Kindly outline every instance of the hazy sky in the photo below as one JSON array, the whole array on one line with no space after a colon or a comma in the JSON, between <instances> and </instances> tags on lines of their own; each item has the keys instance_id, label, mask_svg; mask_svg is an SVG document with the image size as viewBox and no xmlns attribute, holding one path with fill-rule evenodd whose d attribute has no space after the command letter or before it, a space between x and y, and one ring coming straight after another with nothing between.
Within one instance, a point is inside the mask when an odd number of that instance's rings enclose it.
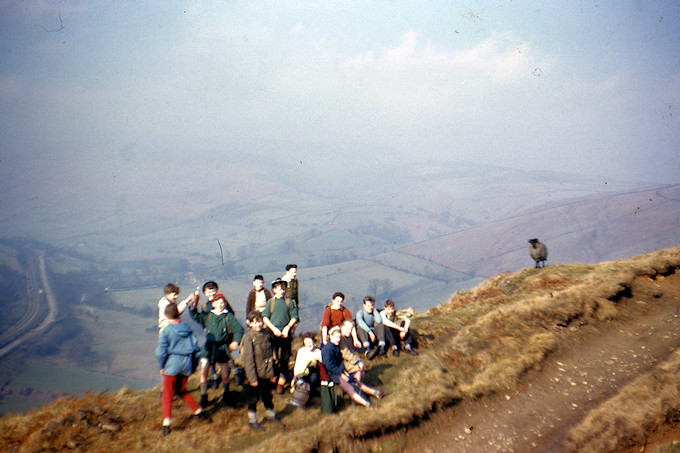
<instances>
[{"instance_id":1,"label":"hazy sky","mask_svg":"<svg viewBox=\"0 0 680 453\"><path fill-rule=\"evenodd\" d=\"M183 172L202 172L206 164L190 159L195 152L224 163L245 153L322 160L332 151L334 161L360 166L363 158L419 161L463 160L542 170L558 170L609 177L668 183L680 183L680 2L670 1L317 1L211 1L189 2L161 1L25 1L0 1L0 174L1 206L33 196L42 184L76 195L127 171L139 178L170 182Z\"/></svg>"}]
</instances>

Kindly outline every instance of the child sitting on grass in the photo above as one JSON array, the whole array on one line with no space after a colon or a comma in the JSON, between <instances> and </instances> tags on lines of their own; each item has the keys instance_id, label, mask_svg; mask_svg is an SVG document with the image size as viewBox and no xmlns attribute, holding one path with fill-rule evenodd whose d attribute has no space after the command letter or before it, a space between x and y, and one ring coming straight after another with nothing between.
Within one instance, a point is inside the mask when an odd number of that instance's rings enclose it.
<instances>
[{"instance_id":1,"label":"child sitting on grass","mask_svg":"<svg viewBox=\"0 0 680 453\"><path fill-rule=\"evenodd\" d=\"M335 292L332 297L331 302L326 308L322 316L321 328L322 332L322 343L325 345L328 341L328 332L332 327L339 326L346 320L352 320L351 312L343 305L345 296L342 292ZM356 329L352 333L354 344L358 349L362 346L357 336Z\"/></svg>"},{"instance_id":2,"label":"child sitting on grass","mask_svg":"<svg viewBox=\"0 0 680 453\"><path fill-rule=\"evenodd\" d=\"M176 304L170 303L164 308L164 316L167 320L167 325L160 332L158 345L155 352L163 379L162 405L163 421L162 435L170 434L172 403L175 393L182 399L193 412L195 417L205 418L205 414L200 406L186 389L188 378L192 373L192 359L195 352L199 350L197 340L190 327L179 321L180 314Z\"/></svg>"},{"instance_id":3,"label":"child sitting on grass","mask_svg":"<svg viewBox=\"0 0 680 453\"><path fill-rule=\"evenodd\" d=\"M410 330L410 319L401 320L396 316L395 309L395 303L392 299L386 301L384 310L380 313L385 329L385 336L386 344L392 346L392 356L399 356L399 346L401 341L403 341L404 349L409 353L413 355L418 355L418 353L413 347L412 336Z\"/></svg>"},{"instance_id":4,"label":"child sitting on grass","mask_svg":"<svg viewBox=\"0 0 680 453\"><path fill-rule=\"evenodd\" d=\"M384 393L380 390L372 388L364 383L357 383L355 377L347 372L344 367L343 358L339 346L342 336L340 328L336 326L331 329L330 334L330 341L322 348L322 362L329 376L335 384L339 385L354 401L366 407L371 407L371 403L365 398L355 388L353 384L357 384L358 388L362 392L380 399L383 397Z\"/></svg>"},{"instance_id":5,"label":"child sitting on grass","mask_svg":"<svg viewBox=\"0 0 680 453\"><path fill-rule=\"evenodd\" d=\"M264 327L262 314L256 310L249 312L246 323L251 328L243 337L241 349L241 356L244 366L248 383L246 392L249 426L254 429L260 431L265 429L257 422L256 410L257 400L261 399L265 408L267 420L283 425L274 411L272 392L276 379L274 369L274 351L271 343L270 334Z\"/></svg>"},{"instance_id":6,"label":"child sitting on grass","mask_svg":"<svg viewBox=\"0 0 680 453\"><path fill-rule=\"evenodd\" d=\"M386 357L385 344L385 337L384 326L380 314L375 308L375 299L371 296L365 296L362 308L356 313L356 327L357 335L363 346L366 351L366 357L371 361L379 351L381 356Z\"/></svg>"},{"instance_id":7,"label":"child sitting on grass","mask_svg":"<svg viewBox=\"0 0 680 453\"><path fill-rule=\"evenodd\" d=\"M303 342L303 346L298 350L294 366L294 377L291 386L291 392L293 396L291 399L291 404L301 407L305 406L313 387L319 385L319 362L321 362L321 350L315 347L315 334L312 332L308 332L302 335Z\"/></svg>"},{"instance_id":8,"label":"child sitting on grass","mask_svg":"<svg viewBox=\"0 0 680 453\"><path fill-rule=\"evenodd\" d=\"M365 370L365 366L353 344L352 335L355 326L353 321L349 320L344 320L340 326L342 337L339 345L343 359L344 367L347 372L352 375L357 383L363 382Z\"/></svg>"}]
</instances>

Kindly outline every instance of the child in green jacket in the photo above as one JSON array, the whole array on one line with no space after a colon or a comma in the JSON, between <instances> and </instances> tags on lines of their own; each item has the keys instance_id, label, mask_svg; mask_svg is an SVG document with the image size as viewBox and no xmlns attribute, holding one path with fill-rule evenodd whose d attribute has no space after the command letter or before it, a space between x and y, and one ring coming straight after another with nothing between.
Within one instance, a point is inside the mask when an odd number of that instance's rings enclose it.
<instances>
[{"instance_id":1,"label":"child in green jacket","mask_svg":"<svg viewBox=\"0 0 680 453\"><path fill-rule=\"evenodd\" d=\"M219 364L223 385L223 394L222 403L233 408L235 403L230 395L228 382L229 378L229 369L228 364L231 358L230 351L238 350L243 334L243 328L231 311L226 310L226 299L223 294L217 293L212 302L212 311L199 313L195 305L190 308L191 317L206 329L206 340L203 346L200 364L201 372L200 380L201 406L206 407L208 403L207 393L209 372L211 365Z\"/></svg>"},{"instance_id":2,"label":"child in green jacket","mask_svg":"<svg viewBox=\"0 0 680 453\"><path fill-rule=\"evenodd\" d=\"M284 297L287 285L286 281L277 278L272 284L272 289L274 296L266 304L262 313L264 325L268 328L271 333L271 339L274 350L277 357L275 371L278 376L278 383L276 389L277 393L282 394L284 385L288 379L290 373L289 366L289 361L291 353L292 333L293 328L299 319L297 308L294 302Z\"/></svg>"}]
</instances>

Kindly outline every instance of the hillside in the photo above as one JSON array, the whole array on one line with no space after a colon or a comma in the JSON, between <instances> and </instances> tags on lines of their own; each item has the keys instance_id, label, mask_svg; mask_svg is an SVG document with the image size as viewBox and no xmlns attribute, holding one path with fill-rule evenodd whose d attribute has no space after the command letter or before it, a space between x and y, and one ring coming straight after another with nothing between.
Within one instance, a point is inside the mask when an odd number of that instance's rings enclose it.
<instances>
[{"instance_id":1,"label":"hillside","mask_svg":"<svg viewBox=\"0 0 680 453\"><path fill-rule=\"evenodd\" d=\"M317 405L302 411L286 404L287 395L274 399L286 428L268 426L265 433L252 433L246 426L245 406L233 410L211 407L212 425L183 419L188 413L179 404L176 408L177 427L168 438L161 438L158 388L134 393L130 390L60 400L25 415L8 415L0 419L2 451L28 451L62 449L125 451L224 450L224 438L229 439L230 450L268 451L280 444L295 450L387 451L436 451L456 440L460 451L489 451L489 446L516 451L615 451L645 444L648 435L673 428L680 406L677 390L680 365L677 307L680 300L680 246L627 259L591 264L567 264L498 275L473 289L456 293L445 303L413 319L422 353L416 357L401 357L371 362L366 380L386 389L389 395L374 409L347 406L334 416L320 416ZM196 390L195 376L189 386Z\"/></svg>"},{"instance_id":2,"label":"hillside","mask_svg":"<svg viewBox=\"0 0 680 453\"><path fill-rule=\"evenodd\" d=\"M189 260L193 269L207 267L212 271L228 275L278 271L287 260L305 261L306 268L375 255L474 226L509 217L527 208L579 197L631 191L651 184L638 181L610 181L603 185L602 178L568 173L540 172L533 173L486 164L440 161L418 165L396 161L388 165L368 159L352 165L330 158L319 159L311 153L300 161L283 157L263 166L259 157L249 151L240 158L215 169L222 184L211 185L199 178L186 185L164 187L162 194L148 194L146 174L135 174L114 184L100 182L87 193L61 194L53 203L47 195L55 191L49 187L40 187L46 196L23 200L24 194L16 194L16 204L7 206L0 216L0 238L30 238L113 263L124 263L144 259ZM168 170L179 179L189 162L177 162ZM193 154L190 160L199 162L211 153Z\"/></svg>"},{"instance_id":3,"label":"hillside","mask_svg":"<svg viewBox=\"0 0 680 453\"><path fill-rule=\"evenodd\" d=\"M680 242L680 185L610 194L593 195L554 202L495 221L402 248L398 251L415 256L463 273L487 278L502 272L515 270L530 265L526 240L537 237L549 246L549 263L591 263L627 257L653 250L671 247Z\"/></svg>"},{"instance_id":4,"label":"hillside","mask_svg":"<svg viewBox=\"0 0 680 453\"><path fill-rule=\"evenodd\" d=\"M561 340L554 351L520 378L515 388L484 398L462 401L431 416L429 422L409 431L403 439L404 451L437 451L438 445L449 445L456 451L474 452L495 451L643 451L652 451L661 439L667 442L680 439L680 426L677 422L678 401L675 389L678 383L672 373L677 373L678 349L680 345L680 274L676 273L655 278L637 277L626 296L627 313L605 323L585 322L578 320L563 328Z\"/></svg>"}]
</instances>

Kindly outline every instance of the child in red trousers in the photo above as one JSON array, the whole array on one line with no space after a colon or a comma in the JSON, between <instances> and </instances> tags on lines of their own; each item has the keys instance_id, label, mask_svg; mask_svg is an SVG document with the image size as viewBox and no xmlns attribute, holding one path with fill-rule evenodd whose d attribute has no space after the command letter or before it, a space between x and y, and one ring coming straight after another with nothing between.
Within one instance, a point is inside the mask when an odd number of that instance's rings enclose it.
<instances>
[{"instance_id":1,"label":"child in red trousers","mask_svg":"<svg viewBox=\"0 0 680 453\"><path fill-rule=\"evenodd\" d=\"M166 435L170 433L172 402L175 395L181 398L197 418L206 418L202 408L186 389L187 381L193 370L193 356L199 349L197 340L190 327L179 321L180 315L177 306L173 302L166 306L164 314L168 321L167 326L160 332L158 345L155 352L163 379L162 405L163 419L162 434Z\"/></svg>"}]
</instances>

